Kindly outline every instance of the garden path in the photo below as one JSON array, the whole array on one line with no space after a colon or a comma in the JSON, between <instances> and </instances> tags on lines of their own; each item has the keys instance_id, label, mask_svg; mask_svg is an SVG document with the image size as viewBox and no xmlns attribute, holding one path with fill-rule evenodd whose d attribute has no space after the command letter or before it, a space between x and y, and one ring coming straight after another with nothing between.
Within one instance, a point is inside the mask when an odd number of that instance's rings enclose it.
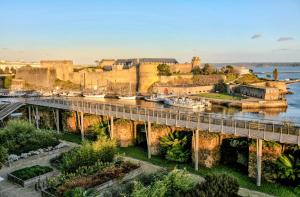
<instances>
[{"instance_id":1,"label":"garden path","mask_svg":"<svg viewBox=\"0 0 300 197\"><path fill-rule=\"evenodd\" d=\"M34 165L45 165L49 166L50 165L49 160L54 157L57 156L63 152L65 152L71 149L72 147L77 146L76 144L68 142L64 142L69 145L68 146L60 149L58 150L54 153L41 156L35 156L20 160L16 162L10 167L6 167L4 166L0 171L0 177L4 177L4 180L0 182L0 197L39 197L41 196L41 192L39 192L35 191L34 187L32 187L24 188L20 186L7 181L7 174L18 169L31 166Z\"/></svg>"}]
</instances>

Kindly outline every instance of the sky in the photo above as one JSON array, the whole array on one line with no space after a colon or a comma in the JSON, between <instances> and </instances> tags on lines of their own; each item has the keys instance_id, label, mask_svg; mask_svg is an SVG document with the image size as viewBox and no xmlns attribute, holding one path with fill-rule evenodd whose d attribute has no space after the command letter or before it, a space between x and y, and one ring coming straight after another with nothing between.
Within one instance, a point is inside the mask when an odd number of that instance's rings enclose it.
<instances>
[{"instance_id":1,"label":"sky","mask_svg":"<svg viewBox=\"0 0 300 197\"><path fill-rule=\"evenodd\" d=\"M37 61L44 59L71 59L78 64L92 64L97 60L105 58L117 58L172 57L182 62L190 61L193 56L200 56L203 62L293 62L300 61L300 0L181 0L48 0L0 0L0 60L14 60Z\"/></svg>"}]
</instances>

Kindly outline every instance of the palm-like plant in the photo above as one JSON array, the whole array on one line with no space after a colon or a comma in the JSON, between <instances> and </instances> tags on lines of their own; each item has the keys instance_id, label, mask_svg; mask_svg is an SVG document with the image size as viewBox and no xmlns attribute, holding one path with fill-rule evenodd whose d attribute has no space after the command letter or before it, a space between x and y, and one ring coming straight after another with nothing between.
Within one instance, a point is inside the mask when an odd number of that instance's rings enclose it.
<instances>
[{"instance_id":1,"label":"palm-like plant","mask_svg":"<svg viewBox=\"0 0 300 197\"><path fill-rule=\"evenodd\" d=\"M290 155L281 155L278 159L276 163L277 164L278 176L280 179L292 181L293 182L300 178L300 160L289 154Z\"/></svg>"},{"instance_id":2,"label":"palm-like plant","mask_svg":"<svg viewBox=\"0 0 300 197\"><path fill-rule=\"evenodd\" d=\"M161 149L163 154L165 154L166 159L181 162L186 162L189 158L190 154L190 150L189 149L187 146L188 142L188 136L185 134L181 132L175 132L173 133L168 134L170 135L165 136L160 139L160 143Z\"/></svg>"}]
</instances>

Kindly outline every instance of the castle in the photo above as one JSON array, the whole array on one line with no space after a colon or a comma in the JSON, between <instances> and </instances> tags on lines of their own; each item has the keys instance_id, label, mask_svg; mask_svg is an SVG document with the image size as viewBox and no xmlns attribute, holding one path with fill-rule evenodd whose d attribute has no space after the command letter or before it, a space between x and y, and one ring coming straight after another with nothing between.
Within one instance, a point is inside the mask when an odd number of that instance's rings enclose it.
<instances>
[{"instance_id":1,"label":"castle","mask_svg":"<svg viewBox=\"0 0 300 197\"><path fill-rule=\"evenodd\" d=\"M198 66L201 66L201 61L199 57L193 57L191 63L179 63L175 58L144 58L122 59L103 59L99 61L96 61L97 65L96 67L88 68L83 68L75 70L74 67L73 61L69 60L44 60L40 61L41 68L23 67L17 70L16 79L23 79L28 84L34 85L38 84L43 87L51 88L54 84L54 79L58 79L62 81L69 81L73 83L81 85L88 89L93 89L94 87L107 86L114 83L130 84L135 88L137 92L143 93L147 93L149 88L155 83L159 81L157 66L160 64L168 64L172 73L190 73L192 69Z\"/></svg>"}]
</instances>

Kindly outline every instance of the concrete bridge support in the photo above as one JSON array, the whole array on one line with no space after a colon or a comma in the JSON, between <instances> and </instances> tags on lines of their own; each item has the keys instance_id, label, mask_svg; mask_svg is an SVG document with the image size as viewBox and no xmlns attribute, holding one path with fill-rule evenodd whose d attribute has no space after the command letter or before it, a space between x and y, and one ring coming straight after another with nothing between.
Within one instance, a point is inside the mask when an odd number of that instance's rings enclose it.
<instances>
[{"instance_id":1,"label":"concrete bridge support","mask_svg":"<svg viewBox=\"0 0 300 197\"><path fill-rule=\"evenodd\" d=\"M199 163L199 130L197 130L192 133L196 136L194 138L195 140L195 170L198 171Z\"/></svg>"},{"instance_id":2,"label":"concrete bridge support","mask_svg":"<svg viewBox=\"0 0 300 197\"><path fill-rule=\"evenodd\" d=\"M61 132L60 131L59 124L59 118L60 120L59 113L59 109L56 109L55 112L55 120L57 133Z\"/></svg>"},{"instance_id":3,"label":"concrete bridge support","mask_svg":"<svg viewBox=\"0 0 300 197\"><path fill-rule=\"evenodd\" d=\"M151 159L151 141L150 137L151 129L151 122L148 121L147 124L145 121L145 125L146 137L147 147L148 159Z\"/></svg>"},{"instance_id":4,"label":"concrete bridge support","mask_svg":"<svg viewBox=\"0 0 300 197\"><path fill-rule=\"evenodd\" d=\"M39 129L39 120L40 118L39 113L37 105L36 107L35 120L37 129Z\"/></svg>"},{"instance_id":5,"label":"concrete bridge support","mask_svg":"<svg viewBox=\"0 0 300 197\"><path fill-rule=\"evenodd\" d=\"M110 122L111 123L110 128L110 139L114 139L114 119L112 115L110 118L111 119Z\"/></svg>"},{"instance_id":6,"label":"concrete bridge support","mask_svg":"<svg viewBox=\"0 0 300 197\"><path fill-rule=\"evenodd\" d=\"M32 123L32 119L31 110L31 106L28 106L28 119L30 123Z\"/></svg>"},{"instance_id":7,"label":"concrete bridge support","mask_svg":"<svg viewBox=\"0 0 300 197\"><path fill-rule=\"evenodd\" d=\"M84 113L82 112L80 112L80 124L81 128L80 126L81 134L81 138L83 142L84 139Z\"/></svg>"},{"instance_id":8,"label":"concrete bridge support","mask_svg":"<svg viewBox=\"0 0 300 197\"><path fill-rule=\"evenodd\" d=\"M263 140L261 139L257 139L256 147L257 149L257 169L256 182L257 186L261 186L261 177L262 171L261 169L262 165L261 167L262 163L262 148Z\"/></svg>"}]
</instances>

